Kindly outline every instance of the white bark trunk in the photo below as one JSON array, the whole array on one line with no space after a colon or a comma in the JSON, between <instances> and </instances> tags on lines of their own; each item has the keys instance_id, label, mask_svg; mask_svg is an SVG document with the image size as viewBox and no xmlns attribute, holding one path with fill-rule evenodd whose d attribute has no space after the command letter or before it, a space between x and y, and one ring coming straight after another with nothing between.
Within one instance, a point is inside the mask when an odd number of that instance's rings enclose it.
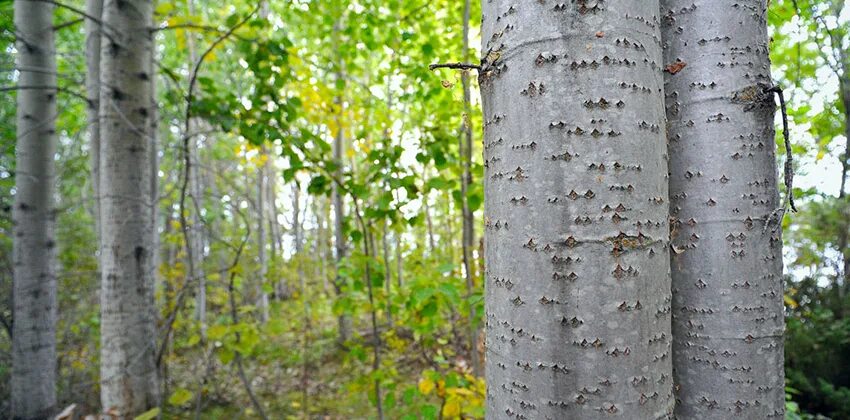
<instances>
[{"instance_id":1,"label":"white bark trunk","mask_svg":"<svg viewBox=\"0 0 850 420\"><path fill-rule=\"evenodd\" d=\"M678 417L691 419L778 418L784 417L782 244L779 229L764 228L764 222L778 205L773 119L775 109L773 94L763 92L771 83L765 0L749 0L721 5L705 1L663 0L665 64L681 67L680 71L668 71L666 85L670 162L671 221L674 251L672 257L673 295L673 348Z\"/></svg>"},{"instance_id":2,"label":"white bark trunk","mask_svg":"<svg viewBox=\"0 0 850 420\"><path fill-rule=\"evenodd\" d=\"M12 417L22 419L41 419L52 415L56 404L56 346L55 327L57 316L56 291L54 221L54 157L56 146L55 120L56 116L56 88L56 69L53 24L53 5L25 0L16 0L14 4L14 21L17 34L17 65L20 70L19 86L49 87L45 89L22 89L17 92L17 110L16 189L13 211L13 326L11 396Z\"/></svg>"},{"instance_id":3,"label":"white bark trunk","mask_svg":"<svg viewBox=\"0 0 850 420\"><path fill-rule=\"evenodd\" d=\"M88 100L87 109L87 117L89 140L89 150L91 179L95 201L94 209L95 232L100 238L100 129L99 107L100 99L100 78L101 32L100 23L91 19L85 19L86 49L86 95ZM103 0L86 0L85 11L90 16L98 18L102 17Z\"/></svg>"},{"instance_id":4,"label":"white bark trunk","mask_svg":"<svg viewBox=\"0 0 850 420\"><path fill-rule=\"evenodd\" d=\"M268 267L268 262L266 256L266 232L265 225L266 221L265 186L266 180L265 167L266 163L263 163L257 170L257 212L258 224L257 231L258 235L257 240L259 267L259 280L256 287L259 299L258 306L260 309L261 321L265 323L269 318L269 304L268 295L264 290L264 285L267 281ZM261 158L265 158L267 154L264 145L261 150Z\"/></svg>"},{"instance_id":5,"label":"white bark trunk","mask_svg":"<svg viewBox=\"0 0 850 420\"><path fill-rule=\"evenodd\" d=\"M654 419L670 417L673 409L670 322L669 236L664 126L665 122L658 1L584 0L553 2L483 1L483 63L479 78L484 108L485 222L488 419L594 419L599 418Z\"/></svg>"},{"instance_id":6,"label":"white bark trunk","mask_svg":"<svg viewBox=\"0 0 850 420\"><path fill-rule=\"evenodd\" d=\"M152 137L150 131L152 114L150 64L153 44L151 30L153 5L151 0L105 0L103 17L105 35L102 39L100 112L101 118L101 205L102 213L101 258L102 279L101 300L101 400L104 410L112 410L129 417L159 405L159 388L154 358L155 348L155 329L152 258L155 251L152 247L151 157Z\"/></svg>"}]
</instances>

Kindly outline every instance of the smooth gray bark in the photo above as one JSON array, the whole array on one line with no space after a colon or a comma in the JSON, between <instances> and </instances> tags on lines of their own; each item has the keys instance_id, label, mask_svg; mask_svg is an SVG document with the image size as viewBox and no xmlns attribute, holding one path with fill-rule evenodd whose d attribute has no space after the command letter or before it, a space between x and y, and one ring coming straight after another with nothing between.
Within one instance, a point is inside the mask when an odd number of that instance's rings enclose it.
<instances>
[{"instance_id":1,"label":"smooth gray bark","mask_svg":"<svg viewBox=\"0 0 850 420\"><path fill-rule=\"evenodd\" d=\"M159 405L159 389L155 364L155 329L153 281L152 213L151 190L152 168L150 162L152 105L150 64L153 45L151 31L153 5L151 0L104 0L103 27L109 28L102 39L100 112L101 118L101 262L102 276L101 299L101 401L104 410L130 417Z\"/></svg>"},{"instance_id":2,"label":"smooth gray bark","mask_svg":"<svg viewBox=\"0 0 850 420\"><path fill-rule=\"evenodd\" d=\"M479 78L484 108L486 312L487 332L486 360L487 412L489 419L584 419L605 418L646 419L669 418L673 409L670 321L671 298L670 287L667 171L658 1L594 0L551 2L483 1L483 63Z\"/></svg>"},{"instance_id":3,"label":"smooth gray bark","mask_svg":"<svg viewBox=\"0 0 850 420\"><path fill-rule=\"evenodd\" d=\"M94 210L95 232L99 238L100 232L100 120L99 114L100 78L101 32L100 23L91 19L85 19L86 53L86 77L87 117L89 140L89 153L91 177L94 199ZM102 17L103 0L86 0L85 10L88 15L94 17Z\"/></svg>"},{"instance_id":4,"label":"smooth gray bark","mask_svg":"<svg viewBox=\"0 0 850 420\"><path fill-rule=\"evenodd\" d=\"M18 419L41 419L52 415L56 407L56 322L57 318L54 219L54 202L56 133L55 129L57 89L22 89L17 92L15 196L13 210L13 304L11 402L11 417ZM17 68L21 69L18 80L19 86L56 86L56 68L53 26L53 5L25 0L16 0L14 4L14 21L17 38Z\"/></svg>"},{"instance_id":5,"label":"smooth gray bark","mask_svg":"<svg viewBox=\"0 0 850 420\"><path fill-rule=\"evenodd\" d=\"M269 304L268 295L263 288L267 280L268 268L268 261L266 257L266 231L265 227L266 219L266 206L265 202L266 184L266 173L265 168L266 162L264 161L257 169L257 242L259 269L259 280L256 285L258 300L258 306L260 310L261 321L264 323L269 320ZM261 147L261 160L267 157L265 146Z\"/></svg>"},{"instance_id":6,"label":"smooth gray bark","mask_svg":"<svg viewBox=\"0 0 850 420\"><path fill-rule=\"evenodd\" d=\"M727 1L662 0L665 65L669 65L666 86L669 139L672 242L674 379L677 391L676 417L687 419L776 418L784 417L782 241L776 219L767 229L764 222L778 206L773 119L775 110L773 94L763 92L771 83L765 0Z\"/></svg>"},{"instance_id":7,"label":"smooth gray bark","mask_svg":"<svg viewBox=\"0 0 850 420\"><path fill-rule=\"evenodd\" d=\"M337 271L334 282L334 287L338 296L343 293L343 279L339 274L340 267L347 254L347 248L343 224L345 214L343 194L338 185L335 182L332 186L332 200L334 216L334 234L335 262L337 267ZM343 173L342 167L345 144L345 139L343 130L341 126L342 104L342 99L338 97L336 103L340 108L337 117L337 132L334 139L333 146L333 158L338 167L334 174L337 180L341 182ZM353 324L351 317L345 313L338 316L338 324L339 342L344 343L350 339L352 334ZM337 74L338 79L342 78L341 74Z\"/></svg>"}]
</instances>

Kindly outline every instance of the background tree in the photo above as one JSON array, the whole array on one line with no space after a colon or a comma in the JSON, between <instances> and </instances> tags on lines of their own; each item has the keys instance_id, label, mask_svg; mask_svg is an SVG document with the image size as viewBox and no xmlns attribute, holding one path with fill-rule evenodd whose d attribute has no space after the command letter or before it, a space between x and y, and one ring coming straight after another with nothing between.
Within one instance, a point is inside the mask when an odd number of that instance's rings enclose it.
<instances>
[{"instance_id":1,"label":"background tree","mask_svg":"<svg viewBox=\"0 0 850 420\"><path fill-rule=\"evenodd\" d=\"M126 3L115 0L106 0L103 7L102 34L100 113L101 123L100 195L101 211L101 261L102 279L101 302L101 403L106 411L113 411L122 416L139 414L159 404L159 384L155 367L154 278L152 232L151 176L150 151L153 146L150 120L152 116L150 63L153 49L151 29L153 7L150 1L142 0Z\"/></svg>"},{"instance_id":2,"label":"background tree","mask_svg":"<svg viewBox=\"0 0 850 420\"><path fill-rule=\"evenodd\" d=\"M54 219L54 156L56 148L55 120L57 95L55 50L53 28L53 6L46 3L18 0L14 4L17 58L15 64L19 72L17 96L15 198L13 213L13 320L11 332L12 344L11 417L17 419L36 419L51 416L56 408L56 329L57 315Z\"/></svg>"}]
</instances>

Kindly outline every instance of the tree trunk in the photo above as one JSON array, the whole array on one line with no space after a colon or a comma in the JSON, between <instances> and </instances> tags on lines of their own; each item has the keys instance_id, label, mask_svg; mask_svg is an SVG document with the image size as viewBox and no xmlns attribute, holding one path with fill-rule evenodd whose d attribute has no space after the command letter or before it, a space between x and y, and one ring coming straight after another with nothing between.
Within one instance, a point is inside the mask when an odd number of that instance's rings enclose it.
<instances>
[{"instance_id":1,"label":"tree trunk","mask_svg":"<svg viewBox=\"0 0 850 420\"><path fill-rule=\"evenodd\" d=\"M53 5L25 0L15 0L14 5L14 21L17 38L17 66L20 70L18 82L20 86L43 87L47 88L22 89L17 92L17 136L15 190L13 213L13 300L11 406L12 418L31 419L46 418L54 413L56 406L56 323L57 317L54 218L54 203L53 199L55 178L54 156L56 147L55 119L56 111L56 69L53 23Z\"/></svg>"},{"instance_id":2,"label":"tree trunk","mask_svg":"<svg viewBox=\"0 0 850 420\"><path fill-rule=\"evenodd\" d=\"M462 192L462 260L466 285L467 299L471 299L475 288L473 273L472 251L474 244L474 221L472 212L469 207L468 196L471 179L472 142L470 81L468 71L462 71L461 76L463 91L464 114L462 125L463 135L459 143L459 149L462 166L461 188ZM478 321L475 316L475 312L470 308L468 319L469 325L468 342L471 365L475 376L481 376L481 371L479 357L477 349L477 344L479 333ZM465 0L463 15L463 58L465 62L469 62L469 38L470 0Z\"/></svg>"},{"instance_id":3,"label":"tree trunk","mask_svg":"<svg viewBox=\"0 0 850 420\"><path fill-rule=\"evenodd\" d=\"M101 118L101 205L102 213L101 258L102 279L101 300L101 400L104 410L130 417L158 405L159 387L155 365L155 327L152 260L154 251L151 242L152 221L150 149L151 145L150 120L152 116L150 63L153 45L150 29L153 8L150 0L105 0L103 13L104 35L102 39L100 112Z\"/></svg>"},{"instance_id":4,"label":"tree trunk","mask_svg":"<svg viewBox=\"0 0 850 420\"><path fill-rule=\"evenodd\" d=\"M384 285L386 296L385 308L388 326L393 327L392 304L392 272L390 263L390 259L388 237L388 224L385 220L382 233L382 256L384 268Z\"/></svg>"},{"instance_id":5,"label":"tree trunk","mask_svg":"<svg viewBox=\"0 0 850 420\"><path fill-rule=\"evenodd\" d=\"M265 219L266 213L265 196L266 184L265 169L266 162L264 160L260 167L257 168L257 215L258 220L257 227L257 244L259 267L259 280L256 286L259 299L258 306L260 309L261 322L266 323L269 319L269 305L268 294L264 291L264 286L267 280L268 266L268 261L266 257L266 240ZM266 157L266 150L264 145L261 149L260 158L263 159Z\"/></svg>"},{"instance_id":6,"label":"tree trunk","mask_svg":"<svg viewBox=\"0 0 850 420\"><path fill-rule=\"evenodd\" d=\"M339 297L343 292L343 279L339 274L340 266L347 253L347 249L343 224L345 213L343 196L339 187L335 182L332 186L332 201L334 209L335 260L337 268L336 277L334 283L334 289ZM342 169L345 144L344 132L341 126L341 116L343 112L343 102L340 96L336 101L339 108L337 116L337 132L334 139L333 148L333 158L338 167L334 175L338 181L342 182L343 171ZM344 343L350 339L353 326L350 315L342 314L338 316L339 342ZM343 76L338 73L336 77L339 79Z\"/></svg>"},{"instance_id":7,"label":"tree trunk","mask_svg":"<svg viewBox=\"0 0 850 420\"><path fill-rule=\"evenodd\" d=\"M488 418L604 418L657 419L672 416L673 402L671 373L669 242L665 145L658 1L578 0L574 2L482 2L484 59L480 75L485 123L485 222Z\"/></svg>"},{"instance_id":8,"label":"tree trunk","mask_svg":"<svg viewBox=\"0 0 850 420\"><path fill-rule=\"evenodd\" d=\"M846 201L847 193L847 178L850 171L850 76L845 69L844 74L840 75L840 96L844 106L845 142L843 155L841 157L841 162L842 166L839 195L839 201ZM837 286L840 301L843 302L848 291L850 291L850 247L848 247L848 241L850 241L850 226L846 225L850 222L850 205L845 203L842 207L844 214L844 225L839 232L838 243L838 250L842 258L842 269L841 284ZM838 52L844 64L848 62L847 52L842 50ZM840 316L845 316L847 311L842 305Z\"/></svg>"},{"instance_id":9,"label":"tree trunk","mask_svg":"<svg viewBox=\"0 0 850 420\"><path fill-rule=\"evenodd\" d=\"M200 326L200 336L205 339L207 326L206 321L206 278L204 268L204 228L200 212L203 205L203 179L201 174L200 147L203 135L199 133L204 125L204 121L199 118L192 117L188 122L189 131L183 135L189 136L188 145L188 159L190 163L189 168L188 190L190 206L190 226L188 230L189 236L186 246L191 248L187 253L187 257L193 259L186 264L189 269L188 276L191 283L197 280L198 288L196 299L196 313ZM195 34L190 31L186 32L189 57L188 68L193 69L198 59L195 44ZM189 16L195 16L196 10L194 0L188 0L187 4Z\"/></svg>"},{"instance_id":10,"label":"tree trunk","mask_svg":"<svg viewBox=\"0 0 850 420\"><path fill-rule=\"evenodd\" d=\"M86 53L86 68L87 117L89 140L89 150L91 178L94 200L94 212L95 232L98 238L100 237L100 121L99 113L100 79L101 32L100 23L91 19L85 19ZM86 0L85 11L89 16L101 18L103 9L103 0Z\"/></svg>"},{"instance_id":11,"label":"tree trunk","mask_svg":"<svg viewBox=\"0 0 850 420\"><path fill-rule=\"evenodd\" d=\"M663 0L667 106L670 160L671 227L672 231L673 348L677 404L676 417L710 419L784 417L782 242L778 225L764 226L778 205L773 122L775 108L773 94L764 92L771 85L765 0L749 0L732 7L696 6L692 0Z\"/></svg>"}]
</instances>

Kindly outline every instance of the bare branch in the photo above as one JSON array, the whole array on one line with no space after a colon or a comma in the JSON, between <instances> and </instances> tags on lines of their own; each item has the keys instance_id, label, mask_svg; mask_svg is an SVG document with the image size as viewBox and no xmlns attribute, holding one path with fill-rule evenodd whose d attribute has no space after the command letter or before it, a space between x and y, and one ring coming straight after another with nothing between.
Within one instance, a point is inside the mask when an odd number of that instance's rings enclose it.
<instances>
[{"instance_id":1,"label":"bare branch","mask_svg":"<svg viewBox=\"0 0 850 420\"><path fill-rule=\"evenodd\" d=\"M434 70L440 68L444 68L466 70L470 70L472 69L477 70L481 70L481 66L479 65L468 63L463 63L458 62L454 63L441 63L433 64L429 65L429 69L433 71Z\"/></svg>"}]
</instances>

